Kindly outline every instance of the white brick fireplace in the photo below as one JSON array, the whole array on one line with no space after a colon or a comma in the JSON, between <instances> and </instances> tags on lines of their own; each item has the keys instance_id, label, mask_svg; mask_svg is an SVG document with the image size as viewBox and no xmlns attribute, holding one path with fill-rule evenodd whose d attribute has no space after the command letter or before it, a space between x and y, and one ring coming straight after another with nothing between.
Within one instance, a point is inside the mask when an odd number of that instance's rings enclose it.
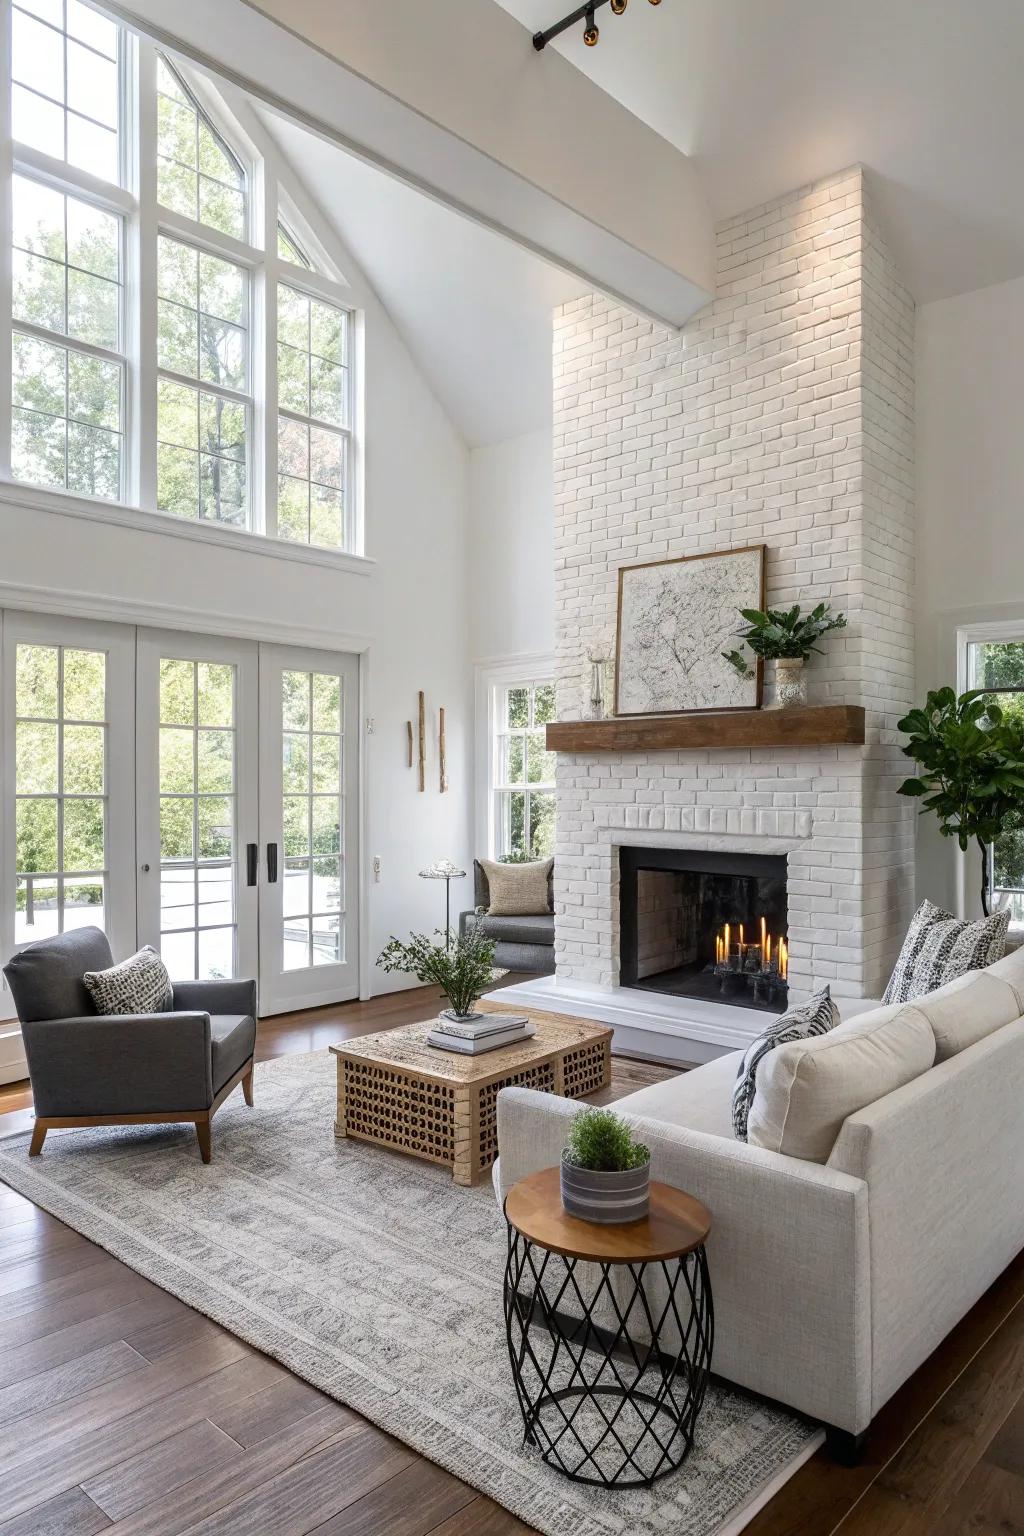
<instances>
[{"instance_id":1,"label":"white brick fireplace","mask_svg":"<svg viewBox=\"0 0 1024 1536\"><path fill-rule=\"evenodd\" d=\"M677 1038L653 1053L694 1058L741 1042L755 1033L764 1017L747 1009L709 1007L618 988L618 848L625 843L787 855L792 996L826 981L844 998L878 996L903 936L912 901L913 808L894 794L903 774L894 725L913 700L913 308L872 217L869 183L854 169L724 223L718 233L718 297L683 333L672 333L597 294L575 301L556 313L554 351L558 714L564 720L586 715L587 650L614 635L617 569L625 564L763 543L767 546L767 593L772 607L828 599L849 617L849 629L828 638L811 671L811 702L863 704L867 711L867 745L796 749L560 754L557 771L556 982L528 985L523 994L613 1019L628 1049L629 1020Z\"/></svg>"}]
</instances>

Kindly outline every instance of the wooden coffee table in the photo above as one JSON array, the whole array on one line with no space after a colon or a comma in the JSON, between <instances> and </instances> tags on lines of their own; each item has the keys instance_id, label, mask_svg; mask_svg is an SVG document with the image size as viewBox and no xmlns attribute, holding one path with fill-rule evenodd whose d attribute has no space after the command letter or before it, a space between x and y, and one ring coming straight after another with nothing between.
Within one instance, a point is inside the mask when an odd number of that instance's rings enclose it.
<instances>
[{"instance_id":1,"label":"wooden coffee table","mask_svg":"<svg viewBox=\"0 0 1024 1536\"><path fill-rule=\"evenodd\" d=\"M438 1050L425 1042L437 1019L357 1038L330 1048L337 1059L337 1116L334 1134L377 1144L452 1168L454 1183L470 1186L486 1175L497 1155L497 1093L506 1086L522 1086L574 1098L592 1093L609 1084L611 1028L558 1015L530 1012L537 1034L523 1042L474 1057Z\"/></svg>"}]
</instances>

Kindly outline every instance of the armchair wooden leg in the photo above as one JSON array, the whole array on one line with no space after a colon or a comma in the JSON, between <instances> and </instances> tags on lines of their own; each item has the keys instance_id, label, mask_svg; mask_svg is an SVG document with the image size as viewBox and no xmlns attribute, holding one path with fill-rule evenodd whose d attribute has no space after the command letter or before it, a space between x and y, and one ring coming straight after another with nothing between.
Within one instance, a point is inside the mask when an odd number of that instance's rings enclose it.
<instances>
[{"instance_id":1,"label":"armchair wooden leg","mask_svg":"<svg viewBox=\"0 0 1024 1536\"><path fill-rule=\"evenodd\" d=\"M251 1108L254 1102L253 1093L253 1069L252 1066L242 1080L243 1091L246 1104Z\"/></svg>"},{"instance_id":2,"label":"armchair wooden leg","mask_svg":"<svg viewBox=\"0 0 1024 1536\"><path fill-rule=\"evenodd\" d=\"M203 1163L208 1165L211 1161L212 1155L211 1122L209 1118L195 1121L196 1131Z\"/></svg>"},{"instance_id":3,"label":"armchair wooden leg","mask_svg":"<svg viewBox=\"0 0 1024 1536\"><path fill-rule=\"evenodd\" d=\"M34 1157L40 1155L46 1138L48 1127L38 1120L34 1123L28 1156Z\"/></svg>"}]
</instances>

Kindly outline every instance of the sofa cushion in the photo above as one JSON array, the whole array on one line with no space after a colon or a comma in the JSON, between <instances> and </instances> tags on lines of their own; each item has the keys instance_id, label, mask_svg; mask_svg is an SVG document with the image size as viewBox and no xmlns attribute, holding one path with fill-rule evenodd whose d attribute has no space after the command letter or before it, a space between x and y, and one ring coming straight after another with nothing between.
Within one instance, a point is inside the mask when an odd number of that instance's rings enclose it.
<instances>
[{"instance_id":1,"label":"sofa cushion","mask_svg":"<svg viewBox=\"0 0 1024 1536\"><path fill-rule=\"evenodd\" d=\"M615 1102L615 1110L625 1113L640 1115L680 1127L732 1140L732 1092L743 1053L731 1052L708 1063L637 1091Z\"/></svg>"},{"instance_id":2,"label":"sofa cushion","mask_svg":"<svg viewBox=\"0 0 1024 1536\"><path fill-rule=\"evenodd\" d=\"M897 963L883 997L883 1003L907 1002L935 990L968 971L987 967L1003 957L1010 913L1006 910L991 917L971 922L958 919L926 899L913 916Z\"/></svg>"},{"instance_id":3,"label":"sofa cushion","mask_svg":"<svg viewBox=\"0 0 1024 1536\"><path fill-rule=\"evenodd\" d=\"M971 972L916 1000L914 1006L929 1020L936 1042L936 1062L944 1061L1021 1016L1022 1010L1015 989L1008 983L987 970Z\"/></svg>"},{"instance_id":4,"label":"sofa cushion","mask_svg":"<svg viewBox=\"0 0 1024 1536\"><path fill-rule=\"evenodd\" d=\"M254 1050L256 1029L255 1022L249 1015L211 1015L211 1035L212 1083L215 1096L231 1077L235 1075L252 1055Z\"/></svg>"},{"instance_id":5,"label":"sofa cushion","mask_svg":"<svg viewBox=\"0 0 1024 1536\"><path fill-rule=\"evenodd\" d=\"M781 1046L766 1057L759 1068L755 1094L748 1121L748 1144L810 1161L826 1163L846 1116L887 1095L929 1069L935 1061L935 1039L926 1016L913 1005L889 1005L850 1020L825 1035Z\"/></svg>"},{"instance_id":6,"label":"sofa cushion","mask_svg":"<svg viewBox=\"0 0 1024 1536\"><path fill-rule=\"evenodd\" d=\"M749 1111L754 1097L758 1067L768 1053L783 1044L827 1033L840 1024L839 1010L831 998L830 988L826 986L807 1000L788 1009L779 1017L771 1020L745 1051L737 1075L732 1098L733 1131L738 1140L746 1141Z\"/></svg>"},{"instance_id":7,"label":"sofa cushion","mask_svg":"<svg viewBox=\"0 0 1024 1536\"><path fill-rule=\"evenodd\" d=\"M489 892L488 915L495 916L547 915L550 911L549 877L553 864L553 859L523 863L502 863L486 860L479 861L487 879Z\"/></svg>"},{"instance_id":8,"label":"sofa cushion","mask_svg":"<svg viewBox=\"0 0 1024 1536\"><path fill-rule=\"evenodd\" d=\"M152 946L145 945L123 961L104 969L86 971L83 978L85 986L92 999L96 1012L101 1015L127 1015L163 1012L171 1000L171 988L169 974L160 956Z\"/></svg>"},{"instance_id":9,"label":"sofa cushion","mask_svg":"<svg viewBox=\"0 0 1024 1536\"><path fill-rule=\"evenodd\" d=\"M1010 985L1014 991L1021 1014L1024 1015L1024 945L1006 953L1002 959L987 967L986 973Z\"/></svg>"},{"instance_id":10,"label":"sofa cushion","mask_svg":"<svg viewBox=\"0 0 1024 1536\"><path fill-rule=\"evenodd\" d=\"M113 961L110 947L104 932L93 926L85 926L51 938L34 942L12 956L4 969L20 1020L25 1023L41 1020L81 1017L95 1013L93 1001L83 981L85 971L109 967Z\"/></svg>"},{"instance_id":11,"label":"sofa cushion","mask_svg":"<svg viewBox=\"0 0 1024 1536\"><path fill-rule=\"evenodd\" d=\"M543 915L498 916L484 915L478 919L479 925L486 936L498 942L523 943L554 946L554 915Z\"/></svg>"}]
</instances>

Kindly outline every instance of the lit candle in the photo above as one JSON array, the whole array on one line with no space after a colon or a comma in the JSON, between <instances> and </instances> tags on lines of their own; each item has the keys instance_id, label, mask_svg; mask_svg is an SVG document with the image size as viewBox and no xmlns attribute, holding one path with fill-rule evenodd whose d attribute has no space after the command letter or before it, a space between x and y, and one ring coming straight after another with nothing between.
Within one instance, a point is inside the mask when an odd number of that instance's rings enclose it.
<instances>
[{"instance_id":1,"label":"lit candle","mask_svg":"<svg viewBox=\"0 0 1024 1536\"><path fill-rule=\"evenodd\" d=\"M766 945L766 921L764 916L762 916L760 921L761 939L761 945L762 957L764 956Z\"/></svg>"},{"instance_id":2,"label":"lit candle","mask_svg":"<svg viewBox=\"0 0 1024 1536\"><path fill-rule=\"evenodd\" d=\"M771 963L771 948L772 942L770 934L767 934L765 943L764 962L765 968L769 968Z\"/></svg>"},{"instance_id":3,"label":"lit candle","mask_svg":"<svg viewBox=\"0 0 1024 1536\"><path fill-rule=\"evenodd\" d=\"M784 937L779 939L779 974L782 979L788 979L788 945Z\"/></svg>"},{"instance_id":4,"label":"lit candle","mask_svg":"<svg viewBox=\"0 0 1024 1536\"><path fill-rule=\"evenodd\" d=\"M739 945L741 952L744 945L744 926L741 922L739 926Z\"/></svg>"},{"instance_id":5,"label":"lit candle","mask_svg":"<svg viewBox=\"0 0 1024 1536\"><path fill-rule=\"evenodd\" d=\"M727 961L731 952L730 939L730 925L726 922L724 930L725 958Z\"/></svg>"}]
</instances>

